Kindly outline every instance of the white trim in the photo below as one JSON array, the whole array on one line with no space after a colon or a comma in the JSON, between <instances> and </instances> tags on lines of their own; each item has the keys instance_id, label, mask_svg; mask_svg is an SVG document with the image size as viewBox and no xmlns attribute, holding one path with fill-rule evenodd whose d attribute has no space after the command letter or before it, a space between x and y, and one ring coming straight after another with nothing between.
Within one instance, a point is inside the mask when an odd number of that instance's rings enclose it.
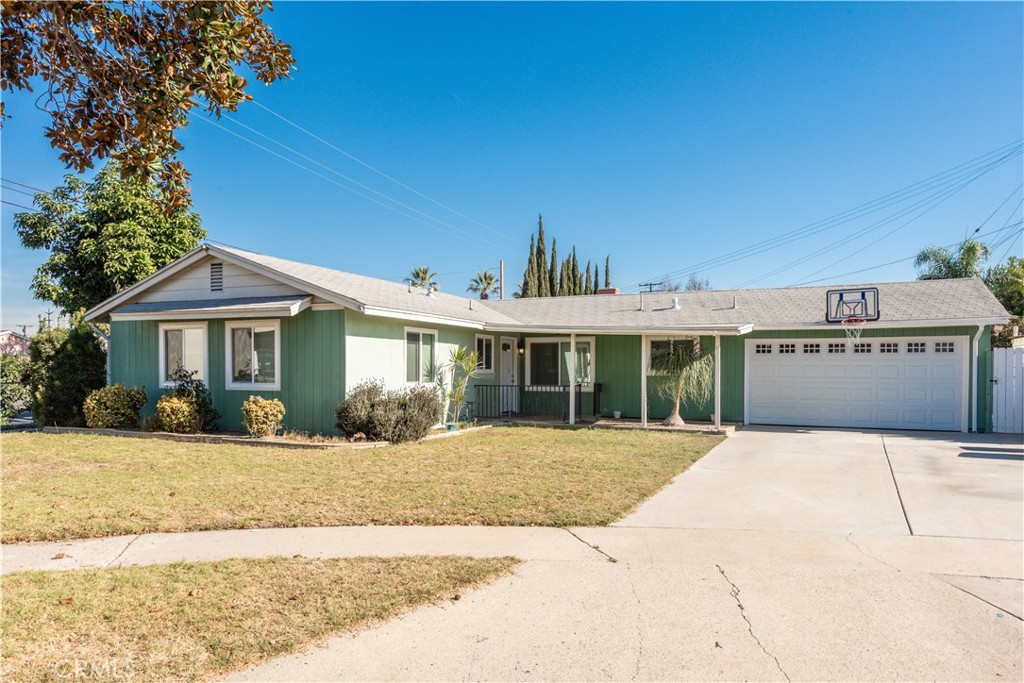
<instances>
[{"instance_id":1,"label":"white trim","mask_svg":"<svg viewBox=\"0 0 1024 683\"><path fill-rule=\"evenodd\" d=\"M572 333L580 334L587 333L594 335L636 335L643 334L662 335L711 336L718 334L725 336L740 336L748 333L753 329L751 325L738 326L734 325L687 327L683 326L675 327L665 327L625 326L615 327L589 326L583 325L571 327L561 327L499 324L485 324L481 326L486 332L527 333L557 335L567 336Z\"/></svg>"},{"instance_id":2,"label":"white trim","mask_svg":"<svg viewBox=\"0 0 1024 683\"><path fill-rule=\"evenodd\" d=\"M648 383L649 349L647 336L642 334L641 339L641 421L642 427L646 428L648 421L648 395L647 387Z\"/></svg>"},{"instance_id":3,"label":"white trim","mask_svg":"<svg viewBox=\"0 0 1024 683\"><path fill-rule=\"evenodd\" d=\"M433 383L433 380L426 382L420 380L412 381L408 380L407 369L407 337L410 332L417 333L421 335L426 334L434 335L434 343L432 347L432 365L435 375L438 371L438 347L440 343L438 329L412 327L406 326L403 330L401 349L401 374L404 379L404 385L411 386L429 384ZM422 336L420 342L421 356L422 354ZM422 367L418 372L422 373Z\"/></svg>"},{"instance_id":4,"label":"white trim","mask_svg":"<svg viewBox=\"0 0 1024 683\"><path fill-rule=\"evenodd\" d=\"M219 311L211 309L184 309L161 312L119 313L110 314L111 321L164 321L188 319L193 320L220 320L250 318L283 317L293 317L310 306L308 296L303 301L289 306L267 307L242 307Z\"/></svg>"},{"instance_id":5,"label":"white trim","mask_svg":"<svg viewBox=\"0 0 1024 683\"><path fill-rule=\"evenodd\" d=\"M310 307L313 311L332 310L344 310L345 307L335 303L312 303Z\"/></svg>"},{"instance_id":6,"label":"white trim","mask_svg":"<svg viewBox=\"0 0 1024 683\"><path fill-rule=\"evenodd\" d=\"M568 396L569 404L568 417L569 425L575 425L576 419L575 411L576 403L575 381L576 367L576 336L574 333L569 336L569 366L567 370L569 381L569 386ZM591 372L593 373L594 366L592 358L591 365ZM593 354L593 345L590 350ZM593 379L591 376L591 384L593 384Z\"/></svg>"},{"instance_id":7,"label":"white trim","mask_svg":"<svg viewBox=\"0 0 1024 683\"><path fill-rule=\"evenodd\" d=\"M158 325L159 372L158 381L160 388L171 388L175 387L175 382L167 380L165 330L201 329L203 334L203 382L210 387L209 364L208 326L206 322L179 322L177 323L162 323Z\"/></svg>"},{"instance_id":8,"label":"white trim","mask_svg":"<svg viewBox=\"0 0 1024 683\"><path fill-rule=\"evenodd\" d=\"M534 337L525 339L525 372L526 380L523 386L525 390L529 391L532 385L531 378L531 346L535 343L559 343L558 355L559 361L559 386L560 384L560 375L563 359L562 359L560 343L569 342L572 346L573 340L577 343L589 343L591 352L590 373L590 381L582 386L581 391L592 394L596 376L596 337L592 336L577 337L573 334L568 337L563 336L555 337ZM570 376L570 386L574 384L575 378Z\"/></svg>"},{"instance_id":9,"label":"white trim","mask_svg":"<svg viewBox=\"0 0 1024 683\"><path fill-rule=\"evenodd\" d=\"M492 378L495 376L497 364L495 356L496 346L494 335L484 334L476 334L474 342L475 352L480 340L489 341L491 345L491 367L488 369L478 365L478 369L472 375L478 378ZM479 356L478 361L482 362L483 358Z\"/></svg>"},{"instance_id":10,"label":"white trim","mask_svg":"<svg viewBox=\"0 0 1024 683\"><path fill-rule=\"evenodd\" d=\"M85 313L83 320L87 322L93 321L135 294L154 285L201 260L207 255L207 245L201 245L192 251L158 270L154 273L107 299Z\"/></svg>"},{"instance_id":11,"label":"white trim","mask_svg":"<svg viewBox=\"0 0 1024 683\"><path fill-rule=\"evenodd\" d=\"M975 334L970 348L973 356L973 364L974 370L971 374L971 431L978 432L978 382L980 365L979 340L985 328L979 325ZM967 432L967 420L965 419L963 424L965 425L962 431ZM969 372L965 372L965 378Z\"/></svg>"},{"instance_id":12,"label":"white trim","mask_svg":"<svg viewBox=\"0 0 1024 683\"><path fill-rule=\"evenodd\" d=\"M225 355L224 359L225 375L225 389L229 391L281 391L281 383L282 338L280 328L280 319L248 320L250 319L240 320L224 321L224 333ZM251 383L234 381L232 370L233 360L232 329L252 329L257 327L272 327L274 331L275 361L275 381L271 383ZM255 332L252 337L254 344Z\"/></svg>"},{"instance_id":13,"label":"white trim","mask_svg":"<svg viewBox=\"0 0 1024 683\"><path fill-rule=\"evenodd\" d=\"M461 319L399 310L372 306L363 306L360 311L369 316L392 318L417 322L448 325L458 327L462 327L480 330L484 330L485 326L483 323Z\"/></svg>"},{"instance_id":14,"label":"white trim","mask_svg":"<svg viewBox=\"0 0 1024 683\"><path fill-rule=\"evenodd\" d=\"M715 413L714 418L714 423L716 431L721 429L721 349L720 336L715 335L714 340L714 409Z\"/></svg>"},{"instance_id":15,"label":"white trim","mask_svg":"<svg viewBox=\"0 0 1024 683\"><path fill-rule=\"evenodd\" d=\"M983 325L1006 324L1008 317L1002 318L952 319L917 320L905 321L879 321L869 322L864 328L865 330L880 329L923 328L940 327L957 327ZM781 331L785 330L804 331L843 330L838 324L815 323L813 324L782 324L776 325L758 324L752 326L754 331Z\"/></svg>"}]
</instances>

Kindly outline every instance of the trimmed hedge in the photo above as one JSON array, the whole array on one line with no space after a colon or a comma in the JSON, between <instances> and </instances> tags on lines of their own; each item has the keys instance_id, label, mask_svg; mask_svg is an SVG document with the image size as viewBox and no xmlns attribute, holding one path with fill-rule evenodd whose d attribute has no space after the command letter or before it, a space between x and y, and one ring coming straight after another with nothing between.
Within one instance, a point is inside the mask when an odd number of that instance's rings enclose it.
<instances>
[{"instance_id":1,"label":"trimmed hedge","mask_svg":"<svg viewBox=\"0 0 1024 683\"><path fill-rule=\"evenodd\" d=\"M138 425L140 409L147 404L148 398L144 390L134 387L130 389L120 383L95 390L84 400L83 409L86 425L91 428L113 428L118 429L133 428Z\"/></svg>"},{"instance_id":2,"label":"trimmed hedge","mask_svg":"<svg viewBox=\"0 0 1024 683\"><path fill-rule=\"evenodd\" d=\"M94 390L106 385L106 353L96 336L87 324L79 322L70 328L52 328L46 329L33 336L30 342L30 378L33 414L37 423L50 426L84 426L82 407L86 397Z\"/></svg>"}]
</instances>

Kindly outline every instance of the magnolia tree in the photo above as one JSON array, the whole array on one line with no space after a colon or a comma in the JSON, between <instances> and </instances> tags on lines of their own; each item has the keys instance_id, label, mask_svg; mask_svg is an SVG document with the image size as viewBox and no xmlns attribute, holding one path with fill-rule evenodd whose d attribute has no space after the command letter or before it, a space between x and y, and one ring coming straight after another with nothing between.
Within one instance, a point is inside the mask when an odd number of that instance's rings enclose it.
<instances>
[{"instance_id":1,"label":"magnolia tree","mask_svg":"<svg viewBox=\"0 0 1024 683\"><path fill-rule=\"evenodd\" d=\"M681 426L686 424L680 415L680 405L682 401L692 401L699 404L704 404L711 398L713 386L713 357L702 349L699 338L679 339L671 339L652 353L650 360L650 371L662 376L663 381L656 386L658 394L672 401L672 410L662 423L666 426Z\"/></svg>"}]
</instances>

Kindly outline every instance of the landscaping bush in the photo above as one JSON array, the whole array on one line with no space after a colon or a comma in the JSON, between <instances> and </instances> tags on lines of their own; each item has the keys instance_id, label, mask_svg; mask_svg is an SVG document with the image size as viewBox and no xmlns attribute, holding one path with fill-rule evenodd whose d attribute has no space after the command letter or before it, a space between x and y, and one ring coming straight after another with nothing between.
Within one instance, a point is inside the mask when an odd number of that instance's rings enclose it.
<instances>
[{"instance_id":1,"label":"landscaping bush","mask_svg":"<svg viewBox=\"0 0 1024 683\"><path fill-rule=\"evenodd\" d=\"M106 385L106 353L96 336L87 324L78 321L69 328L51 328L42 330L30 340L30 362L29 374L33 415L37 422L44 425L80 426L84 424L82 409L85 399L94 390Z\"/></svg>"},{"instance_id":2,"label":"landscaping bush","mask_svg":"<svg viewBox=\"0 0 1024 683\"><path fill-rule=\"evenodd\" d=\"M370 417L374 404L383 399L387 392L383 382L370 380L359 384L349 392L345 400L340 403L336 410L336 425L343 434L350 437L362 433L368 437L371 429Z\"/></svg>"},{"instance_id":3,"label":"landscaping bush","mask_svg":"<svg viewBox=\"0 0 1024 683\"><path fill-rule=\"evenodd\" d=\"M258 438L274 435L281 427L286 410L282 402L276 398L268 400L258 396L250 396L242 405L243 423L246 429L251 436Z\"/></svg>"},{"instance_id":4,"label":"landscaping bush","mask_svg":"<svg viewBox=\"0 0 1024 683\"><path fill-rule=\"evenodd\" d=\"M84 400L83 409L86 425L91 428L108 428L123 429L138 426L140 409L149 401L146 392L135 387L130 389L120 383L95 390Z\"/></svg>"},{"instance_id":5,"label":"landscaping bush","mask_svg":"<svg viewBox=\"0 0 1024 683\"><path fill-rule=\"evenodd\" d=\"M28 359L24 357L6 353L0 356L0 425L6 424L9 419L28 406L30 394L28 387Z\"/></svg>"},{"instance_id":6,"label":"landscaping bush","mask_svg":"<svg viewBox=\"0 0 1024 683\"><path fill-rule=\"evenodd\" d=\"M180 397L172 394L161 397L157 402L156 411L162 430L173 433L198 433L198 414L195 401L186 397Z\"/></svg>"},{"instance_id":7,"label":"landscaping bush","mask_svg":"<svg viewBox=\"0 0 1024 683\"><path fill-rule=\"evenodd\" d=\"M140 430L147 432L155 432L164 431L158 413L154 412L143 419L140 425Z\"/></svg>"},{"instance_id":8,"label":"landscaping bush","mask_svg":"<svg viewBox=\"0 0 1024 683\"><path fill-rule=\"evenodd\" d=\"M382 440L397 443L422 439L441 418L444 403L433 386L418 386L408 390L387 391L380 381L369 381L356 386L338 407L336 412L338 428L348 437L361 433L369 440Z\"/></svg>"}]
</instances>

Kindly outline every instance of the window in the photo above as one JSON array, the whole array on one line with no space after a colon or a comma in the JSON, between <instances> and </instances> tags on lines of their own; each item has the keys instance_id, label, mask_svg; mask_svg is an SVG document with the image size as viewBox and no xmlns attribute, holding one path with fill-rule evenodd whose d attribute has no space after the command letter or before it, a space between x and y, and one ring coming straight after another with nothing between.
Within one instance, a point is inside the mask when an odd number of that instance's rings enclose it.
<instances>
[{"instance_id":1,"label":"window","mask_svg":"<svg viewBox=\"0 0 1024 683\"><path fill-rule=\"evenodd\" d=\"M174 386L173 376L179 368L195 373L194 378L206 381L207 371L207 323L168 323L159 325L160 383L162 387Z\"/></svg>"},{"instance_id":2,"label":"window","mask_svg":"<svg viewBox=\"0 0 1024 683\"><path fill-rule=\"evenodd\" d=\"M779 345L779 354L796 354L796 344L792 343L784 343Z\"/></svg>"},{"instance_id":3,"label":"window","mask_svg":"<svg viewBox=\"0 0 1024 683\"><path fill-rule=\"evenodd\" d=\"M803 352L806 354L820 354L820 343L804 343L803 346Z\"/></svg>"},{"instance_id":4,"label":"window","mask_svg":"<svg viewBox=\"0 0 1024 683\"><path fill-rule=\"evenodd\" d=\"M898 353L899 344L894 342L883 342L879 344L879 352L885 354Z\"/></svg>"},{"instance_id":5,"label":"window","mask_svg":"<svg viewBox=\"0 0 1024 683\"><path fill-rule=\"evenodd\" d=\"M229 322L225 323L226 367L226 388L236 390L263 390L280 391L280 322L276 320L261 321Z\"/></svg>"},{"instance_id":6,"label":"window","mask_svg":"<svg viewBox=\"0 0 1024 683\"><path fill-rule=\"evenodd\" d=\"M855 354L867 354L872 352L872 343L856 343L853 350Z\"/></svg>"},{"instance_id":7,"label":"window","mask_svg":"<svg viewBox=\"0 0 1024 683\"><path fill-rule=\"evenodd\" d=\"M437 332L433 330L424 330L412 328L406 328L405 347L406 383L430 383L435 380L436 372L436 360Z\"/></svg>"},{"instance_id":8,"label":"window","mask_svg":"<svg viewBox=\"0 0 1024 683\"><path fill-rule=\"evenodd\" d=\"M954 342L935 342L935 353L954 353Z\"/></svg>"},{"instance_id":9,"label":"window","mask_svg":"<svg viewBox=\"0 0 1024 683\"><path fill-rule=\"evenodd\" d=\"M567 339L526 339L526 358L527 386L565 386L569 385L570 344ZM594 337L576 339L576 367L575 384L582 386L584 391L592 391L594 359Z\"/></svg>"},{"instance_id":10,"label":"window","mask_svg":"<svg viewBox=\"0 0 1024 683\"><path fill-rule=\"evenodd\" d=\"M926 343L922 342L907 342L907 353L926 353Z\"/></svg>"},{"instance_id":11,"label":"window","mask_svg":"<svg viewBox=\"0 0 1024 683\"><path fill-rule=\"evenodd\" d=\"M755 354L770 354L772 351L772 344L755 344Z\"/></svg>"},{"instance_id":12,"label":"window","mask_svg":"<svg viewBox=\"0 0 1024 683\"><path fill-rule=\"evenodd\" d=\"M478 359L478 374L485 375L493 375L494 371L494 338L490 336L476 335L476 352Z\"/></svg>"},{"instance_id":13,"label":"window","mask_svg":"<svg viewBox=\"0 0 1024 683\"><path fill-rule=\"evenodd\" d=\"M828 354L841 354L846 353L846 342L840 343L828 343Z\"/></svg>"}]
</instances>

